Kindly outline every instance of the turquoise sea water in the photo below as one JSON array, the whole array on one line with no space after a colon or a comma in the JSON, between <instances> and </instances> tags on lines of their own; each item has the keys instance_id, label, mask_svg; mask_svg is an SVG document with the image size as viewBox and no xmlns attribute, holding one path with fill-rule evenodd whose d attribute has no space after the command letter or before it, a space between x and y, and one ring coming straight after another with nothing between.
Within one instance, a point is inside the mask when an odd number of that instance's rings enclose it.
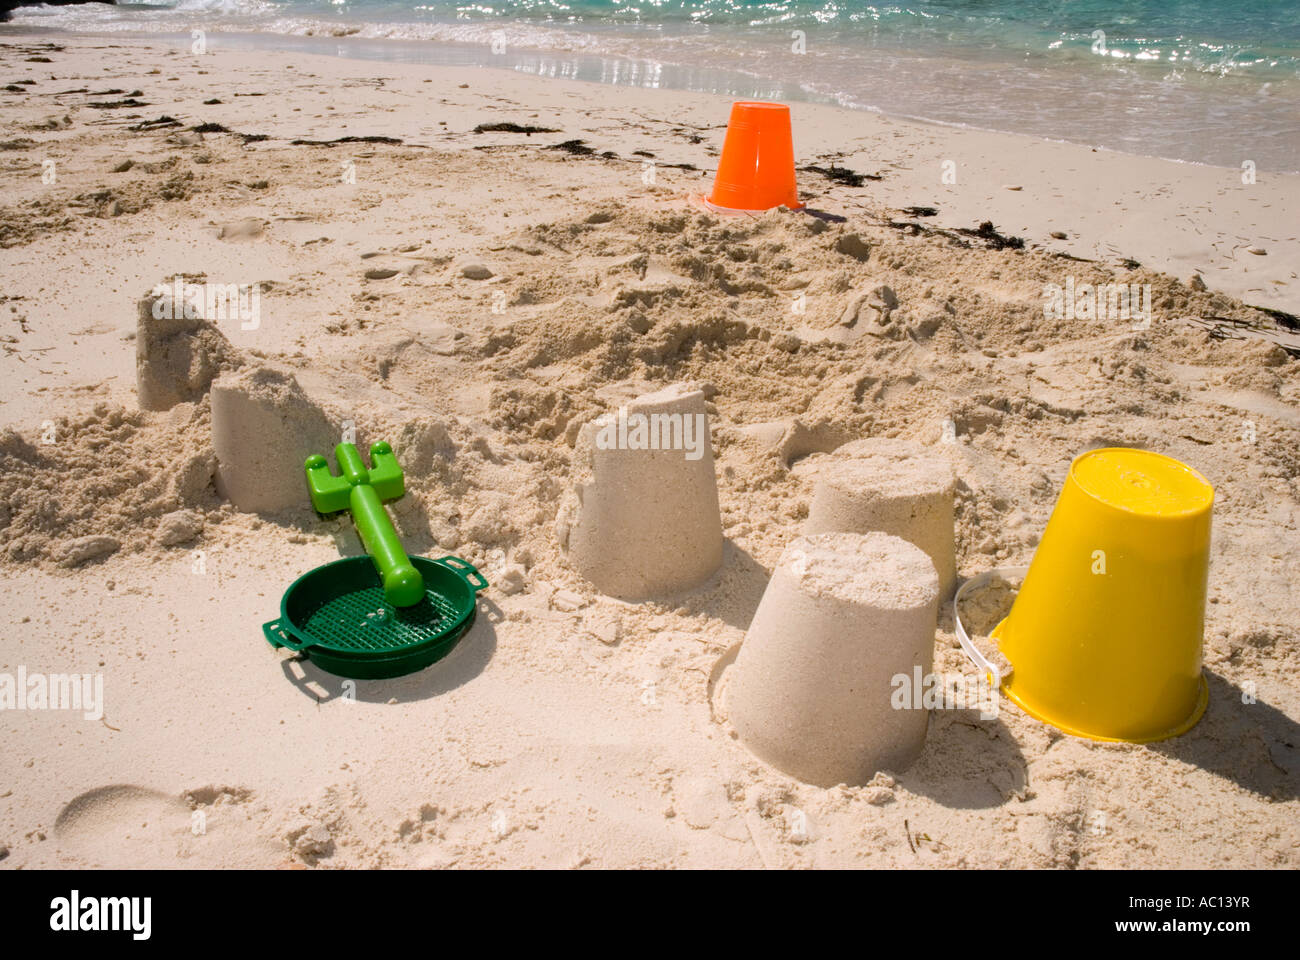
<instances>
[{"instance_id":1,"label":"turquoise sea water","mask_svg":"<svg viewBox=\"0 0 1300 960\"><path fill-rule=\"evenodd\" d=\"M205 28L212 42L267 43L360 57L468 64L616 83L704 90L732 95L821 100L898 115L1082 142L1118 150L1231 166L1253 159L1261 170L1300 171L1300 0L917 0L893 5L837 0L659 0L655 2L606 2L602 0L347 0L179 0L174 4L22 8L14 17L21 24L87 31L185 32Z\"/></svg>"}]
</instances>

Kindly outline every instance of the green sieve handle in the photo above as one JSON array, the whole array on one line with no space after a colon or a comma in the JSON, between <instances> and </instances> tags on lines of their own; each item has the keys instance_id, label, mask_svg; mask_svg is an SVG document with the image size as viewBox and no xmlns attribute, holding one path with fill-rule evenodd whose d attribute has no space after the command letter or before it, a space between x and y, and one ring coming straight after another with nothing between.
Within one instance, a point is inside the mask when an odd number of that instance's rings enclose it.
<instances>
[{"instance_id":1,"label":"green sieve handle","mask_svg":"<svg viewBox=\"0 0 1300 960\"><path fill-rule=\"evenodd\" d=\"M263 624L264 635L270 645L274 648L283 647L295 651L300 651L306 645L296 640L283 625L281 620L277 619Z\"/></svg>"},{"instance_id":2,"label":"green sieve handle","mask_svg":"<svg viewBox=\"0 0 1300 960\"><path fill-rule=\"evenodd\" d=\"M474 566L461 558L449 555L432 561L454 573L466 582L471 588L476 593L488 588L490 584Z\"/></svg>"}]
</instances>

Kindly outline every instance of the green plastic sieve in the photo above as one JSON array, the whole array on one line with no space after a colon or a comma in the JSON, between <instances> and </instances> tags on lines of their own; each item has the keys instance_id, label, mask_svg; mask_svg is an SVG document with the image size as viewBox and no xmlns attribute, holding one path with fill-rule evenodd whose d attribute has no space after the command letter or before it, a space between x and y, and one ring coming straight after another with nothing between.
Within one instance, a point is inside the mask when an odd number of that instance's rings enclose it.
<instances>
[{"instance_id":1,"label":"green plastic sieve","mask_svg":"<svg viewBox=\"0 0 1300 960\"><path fill-rule=\"evenodd\" d=\"M447 655L475 622L476 594L489 584L470 563L452 555L435 560L422 557L408 558L423 578L424 595L418 602L397 607L387 598L381 578L369 555L341 559L313 569L296 580L283 594L280 617L263 625L264 636L271 645L302 652L311 662L327 672L356 679L374 679L401 676L424 668Z\"/></svg>"}]
</instances>

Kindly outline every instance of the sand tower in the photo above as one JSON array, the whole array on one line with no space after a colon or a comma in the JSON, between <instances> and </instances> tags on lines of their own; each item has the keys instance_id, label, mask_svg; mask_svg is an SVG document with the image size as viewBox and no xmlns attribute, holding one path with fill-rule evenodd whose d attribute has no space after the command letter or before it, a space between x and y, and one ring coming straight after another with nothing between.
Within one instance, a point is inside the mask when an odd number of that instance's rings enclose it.
<instances>
[{"instance_id":1,"label":"sand tower","mask_svg":"<svg viewBox=\"0 0 1300 960\"><path fill-rule=\"evenodd\" d=\"M308 398L292 375L271 368L259 367L220 377L211 387L211 417L213 445L218 461L216 481L218 492L241 510L249 512L273 512L292 507L305 508L309 500L302 467L307 456L332 447L338 439L338 432L324 412Z\"/></svg>"},{"instance_id":2,"label":"sand tower","mask_svg":"<svg viewBox=\"0 0 1300 960\"><path fill-rule=\"evenodd\" d=\"M580 432L574 454L576 482L557 515L557 536L573 567L605 594L626 599L643 599L691 589L710 577L721 565L723 538L707 413L702 391L687 386L673 385L641 397L587 425Z\"/></svg>"},{"instance_id":3,"label":"sand tower","mask_svg":"<svg viewBox=\"0 0 1300 960\"><path fill-rule=\"evenodd\" d=\"M170 289L152 292L138 301L136 344L137 394L140 407L145 410L166 410L180 403L198 401L208 390L212 381L224 371L238 367L242 361L241 356L216 326L196 314L193 308L176 299Z\"/></svg>"},{"instance_id":4,"label":"sand tower","mask_svg":"<svg viewBox=\"0 0 1300 960\"><path fill-rule=\"evenodd\" d=\"M941 601L951 597L955 585L954 510L955 474L949 462L919 446L890 438L848 444L836 452L840 458L819 470L804 531L805 535L836 531L863 533L877 531L891 534L920 547L932 560L938 573Z\"/></svg>"},{"instance_id":5,"label":"sand tower","mask_svg":"<svg viewBox=\"0 0 1300 960\"><path fill-rule=\"evenodd\" d=\"M923 746L929 715L924 709L894 708L895 677L931 674L939 587L933 563L919 548L896 537L878 533L830 533L796 538L783 552L731 669L725 697L727 714L741 740L757 756L796 779L820 786L865 784L879 769L903 770L914 761Z\"/></svg>"}]
</instances>

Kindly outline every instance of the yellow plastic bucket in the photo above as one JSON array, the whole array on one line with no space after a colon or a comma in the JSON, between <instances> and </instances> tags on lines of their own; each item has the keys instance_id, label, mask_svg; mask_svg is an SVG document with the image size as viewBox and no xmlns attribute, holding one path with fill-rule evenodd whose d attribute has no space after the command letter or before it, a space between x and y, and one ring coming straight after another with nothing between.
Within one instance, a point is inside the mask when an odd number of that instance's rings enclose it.
<instances>
[{"instance_id":1,"label":"yellow plastic bucket","mask_svg":"<svg viewBox=\"0 0 1300 960\"><path fill-rule=\"evenodd\" d=\"M1148 742L1180 735L1196 724L1208 704L1208 687L1202 673L1202 647L1214 489L1200 473L1170 457L1138 449L1104 447L1076 457L1011 611L991 634L1012 668L1001 684L1006 695L1029 714L1072 735L1103 741Z\"/></svg>"}]
</instances>

